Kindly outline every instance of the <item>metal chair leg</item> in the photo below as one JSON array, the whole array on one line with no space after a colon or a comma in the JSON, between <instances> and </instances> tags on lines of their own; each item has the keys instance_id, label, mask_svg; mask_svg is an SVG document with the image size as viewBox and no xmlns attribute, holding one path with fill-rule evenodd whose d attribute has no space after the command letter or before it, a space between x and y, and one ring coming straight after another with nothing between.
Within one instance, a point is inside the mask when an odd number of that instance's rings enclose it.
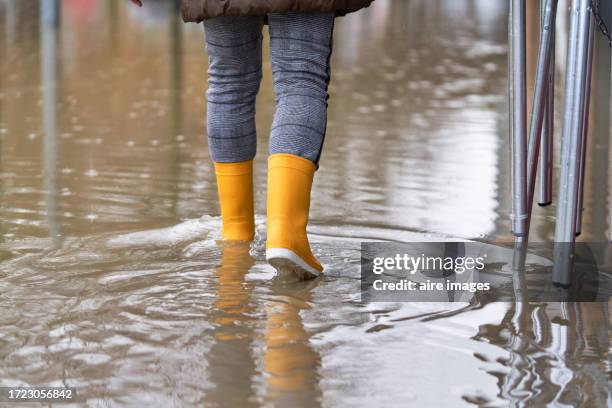
<instances>
[{"instance_id":1,"label":"metal chair leg","mask_svg":"<svg viewBox=\"0 0 612 408\"><path fill-rule=\"evenodd\" d=\"M590 99L591 91L592 69L593 64L595 24L594 17L591 16L589 20L589 28L587 65L585 81L585 88L583 118L583 128L581 133L580 154L579 156L580 164L579 170L577 208L576 221L576 236L581 235L582 225L582 216L584 208L584 186L586 162L587 139L588 135L589 127Z\"/></svg>"},{"instance_id":2,"label":"metal chair leg","mask_svg":"<svg viewBox=\"0 0 612 408\"><path fill-rule=\"evenodd\" d=\"M555 37L556 26L553 18L550 30L552 37L550 51L550 55L548 85L545 107L545 117L542 131L539 166L539 183L538 206L548 206L552 204L553 155L554 125L554 102L555 94L554 90L555 84ZM546 0L541 0L542 10L542 27L545 23L546 5Z\"/></svg>"},{"instance_id":3,"label":"metal chair leg","mask_svg":"<svg viewBox=\"0 0 612 408\"><path fill-rule=\"evenodd\" d=\"M557 223L555 231L555 244L553 274L553 281L562 285L568 283L571 272L571 259L572 247L575 240L578 195L581 137L584 126L585 89L588 60L589 24L591 13L589 8L591 0L572 0L570 14L570 31L568 39L567 75L565 89L565 110L563 124L563 135L561 157L559 202L557 208Z\"/></svg>"},{"instance_id":4,"label":"metal chair leg","mask_svg":"<svg viewBox=\"0 0 612 408\"><path fill-rule=\"evenodd\" d=\"M553 34L554 23L556 15L557 0L544 0L542 23L539 48L531 116L530 121L528 155L528 191L527 218L525 234L527 236L529 232L530 221L536 182L536 178L538 166L538 160L540 152L540 142L542 138L545 115L545 109L549 91L550 81L550 64L554 33Z\"/></svg>"},{"instance_id":5,"label":"metal chair leg","mask_svg":"<svg viewBox=\"0 0 612 408\"><path fill-rule=\"evenodd\" d=\"M518 237L524 236L526 231L527 211L527 143L526 120L526 31L525 0L510 0L509 27L509 101L511 148L512 211L511 217L512 233Z\"/></svg>"}]
</instances>

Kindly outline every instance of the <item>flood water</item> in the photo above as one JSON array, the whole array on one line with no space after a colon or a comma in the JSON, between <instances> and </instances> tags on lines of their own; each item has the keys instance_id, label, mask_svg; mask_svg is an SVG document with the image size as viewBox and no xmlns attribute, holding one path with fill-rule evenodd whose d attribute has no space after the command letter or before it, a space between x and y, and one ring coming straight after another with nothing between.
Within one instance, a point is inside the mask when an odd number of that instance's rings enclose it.
<instances>
[{"instance_id":1,"label":"flood water","mask_svg":"<svg viewBox=\"0 0 612 408\"><path fill-rule=\"evenodd\" d=\"M141 10L121 0L63 0L59 28L41 18L37 0L0 0L0 385L66 385L77 388L79 406L373 406L455 407L464 406L510 406L603 407L612 405L610 303L361 303L359 288L360 241L414 241L456 238L481 240L495 244L509 242L509 155L506 96L507 2L484 0L378 0L368 10L337 20L328 134L313 194L310 233L314 251L328 269L323 279L305 283L278 279L265 261L265 178L267 139L274 107L269 62L258 101L257 213L258 235L252 246L218 242L220 221L213 170L204 133L206 61L202 26L181 24L173 1L149 0ZM608 133L591 131L582 241L605 241L609 230L609 187ZM549 241L553 239L555 208L535 208L532 241ZM609 114L595 106L592 121L608 120ZM560 11L561 29L566 18Z\"/></svg>"}]
</instances>

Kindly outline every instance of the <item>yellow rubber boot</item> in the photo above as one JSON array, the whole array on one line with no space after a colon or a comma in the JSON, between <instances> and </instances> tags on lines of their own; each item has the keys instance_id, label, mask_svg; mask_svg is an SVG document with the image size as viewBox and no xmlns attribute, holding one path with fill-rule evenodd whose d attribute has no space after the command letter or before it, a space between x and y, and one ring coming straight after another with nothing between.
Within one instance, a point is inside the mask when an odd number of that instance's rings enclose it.
<instances>
[{"instance_id":1,"label":"yellow rubber boot","mask_svg":"<svg viewBox=\"0 0 612 408\"><path fill-rule=\"evenodd\" d=\"M236 163L215 163L215 168L223 227L222 228L222 236L224 240L251 241L254 237L254 216L253 193L253 160Z\"/></svg>"},{"instance_id":2,"label":"yellow rubber boot","mask_svg":"<svg viewBox=\"0 0 612 408\"><path fill-rule=\"evenodd\" d=\"M288 154L275 154L270 156L268 163L267 220L267 234L266 257L269 263L278 270L290 270L302 278L313 278L323 272L323 267L313 255L308 240L306 230L309 214L311 189L316 166L310 161L300 157Z\"/></svg>"}]
</instances>

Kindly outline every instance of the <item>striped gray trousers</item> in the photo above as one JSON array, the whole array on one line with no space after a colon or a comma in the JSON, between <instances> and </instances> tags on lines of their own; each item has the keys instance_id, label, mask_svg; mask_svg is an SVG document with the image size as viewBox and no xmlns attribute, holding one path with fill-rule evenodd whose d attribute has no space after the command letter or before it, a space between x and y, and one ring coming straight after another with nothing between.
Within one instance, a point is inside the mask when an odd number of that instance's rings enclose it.
<instances>
[{"instance_id":1,"label":"striped gray trousers","mask_svg":"<svg viewBox=\"0 0 612 408\"><path fill-rule=\"evenodd\" d=\"M276 108L269 143L270 154L283 153L296 155L310 160L318 165L327 125L327 106L333 29L335 13L284 13L267 15L270 34L270 53L276 102ZM210 152L215 162L228 163L246 161L254 158L256 151L255 103L262 76L262 29L265 17L250 16L224 17L209 19L204 22L209 62L207 101L207 126Z\"/></svg>"}]
</instances>

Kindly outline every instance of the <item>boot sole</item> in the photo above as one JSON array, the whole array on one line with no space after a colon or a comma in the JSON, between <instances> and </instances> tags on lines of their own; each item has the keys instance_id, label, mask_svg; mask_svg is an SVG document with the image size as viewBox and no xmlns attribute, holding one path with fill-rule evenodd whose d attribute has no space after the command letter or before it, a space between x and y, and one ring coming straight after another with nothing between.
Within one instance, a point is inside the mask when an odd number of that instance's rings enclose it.
<instances>
[{"instance_id":1,"label":"boot sole","mask_svg":"<svg viewBox=\"0 0 612 408\"><path fill-rule=\"evenodd\" d=\"M320 272L309 265L300 257L294 252L288 249L282 248L271 248L266 251L266 258L268 263L276 269L280 273L284 273L288 272L296 275L299 279L304 280L313 279L321 275L321 272Z\"/></svg>"}]
</instances>

